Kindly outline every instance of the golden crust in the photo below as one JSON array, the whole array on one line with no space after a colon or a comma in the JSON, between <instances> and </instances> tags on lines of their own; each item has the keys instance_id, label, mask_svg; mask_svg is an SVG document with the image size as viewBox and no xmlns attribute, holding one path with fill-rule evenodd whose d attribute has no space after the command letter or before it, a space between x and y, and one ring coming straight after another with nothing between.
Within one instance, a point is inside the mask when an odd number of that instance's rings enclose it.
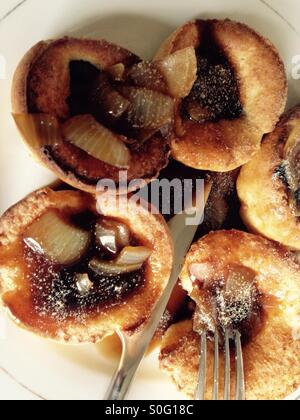
<instances>
[{"instance_id":1,"label":"golden crust","mask_svg":"<svg viewBox=\"0 0 300 420\"><path fill-rule=\"evenodd\" d=\"M284 64L275 47L271 42L244 24L227 20L223 21L214 21L213 26L216 39L228 58L235 71L239 81L241 100L246 114L250 122L264 133L272 131L285 108L287 97L287 82Z\"/></svg>"},{"instance_id":2,"label":"golden crust","mask_svg":"<svg viewBox=\"0 0 300 420\"><path fill-rule=\"evenodd\" d=\"M242 204L241 209L241 216L244 222L252 232L259 233L269 238L279 242L292 249L296 250L300 250L300 222L295 213L295 208L294 203L290 200L288 190L278 176L274 176L276 171L283 162L282 150L289 134L291 123L296 120L300 121L300 105L293 109L284 115L274 131L265 138L261 149L254 158L254 159L242 168L237 183L238 194Z\"/></svg>"},{"instance_id":3,"label":"golden crust","mask_svg":"<svg viewBox=\"0 0 300 420\"><path fill-rule=\"evenodd\" d=\"M13 108L13 112L28 112L28 104L29 98L32 98L34 108L38 109L42 113L48 113L64 119L69 117L69 110L66 101L70 94L70 80L69 65L71 61L82 60L90 63L99 69L105 70L115 64L129 60L135 60L138 58L127 50L103 40L82 39L70 38L66 37L54 41L40 42L29 51L20 63L17 69L12 88ZM18 89L19 84L23 85L23 89ZM27 108L23 107L27 102ZM25 92L24 85L27 86ZM26 95L26 103L25 100L24 95Z\"/></svg>"},{"instance_id":4,"label":"golden crust","mask_svg":"<svg viewBox=\"0 0 300 420\"><path fill-rule=\"evenodd\" d=\"M70 94L70 85L69 62L75 60L81 60L89 62L98 68L104 70L117 63L123 62L125 63L139 60L134 54L120 47L103 40L98 40L67 38L63 38L53 41L41 42L36 45L24 56L15 73L12 88L12 107L14 113L30 113L30 101L34 109L42 113L50 114L63 119L68 118L69 112L66 100ZM34 158L56 174L61 180L78 189L95 194L97 182L104 178L114 179L117 183L119 179L119 170L113 167L93 158L79 149L66 143L60 146L59 155L60 159L52 159L40 149L31 148L25 139L25 144L29 147ZM154 137L137 151L132 151L130 167L128 172L129 180L140 179L148 183L157 177L160 171L168 164L170 152L170 145L158 137ZM132 191L143 185L142 181L129 190ZM91 177L86 175L92 171Z\"/></svg>"},{"instance_id":5,"label":"golden crust","mask_svg":"<svg viewBox=\"0 0 300 420\"><path fill-rule=\"evenodd\" d=\"M181 126L186 134L174 139L172 143L173 156L178 160L187 165L198 169L211 170L222 172L234 169L248 162L254 155L258 151L263 134L272 131L285 107L287 96L287 83L284 66L275 48L271 43L244 24L225 19L221 20L197 21L189 22L179 29L163 44L156 57L161 58L179 49L189 46L198 47L201 43L203 27L209 22L214 39L223 52L233 69L239 85L241 103L244 111L243 115L237 120L225 120L212 123L208 122L202 124L183 121Z\"/></svg>"},{"instance_id":6,"label":"golden crust","mask_svg":"<svg viewBox=\"0 0 300 420\"><path fill-rule=\"evenodd\" d=\"M28 113L27 88L27 83L28 75L33 64L42 53L48 48L49 42L42 41L37 44L30 49L25 55L19 64L14 74L12 85L12 106L13 112L18 113Z\"/></svg>"},{"instance_id":7,"label":"golden crust","mask_svg":"<svg viewBox=\"0 0 300 420\"><path fill-rule=\"evenodd\" d=\"M101 200L101 211L104 216L115 217L127 224L134 235L141 239L152 251L146 270L146 283L140 291L127 298L120 304L103 309L100 313L83 321L67 319L59 325L52 320L41 328L41 324L34 319L32 323L23 322L24 317L28 316L26 303L28 298L28 289L19 286L26 282L24 265L22 268L22 251L18 252L19 258L9 259L11 249L17 252L17 243L25 228L41 214L51 207L72 209L80 211L87 209L97 210L94 197L85 193L76 191L62 191L56 192L49 189L43 189L30 195L5 213L0 220L0 287L1 301L15 321L22 327L41 336L65 343L95 343L113 333L115 329L121 329L131 334L143 324L149 316L154 305L168 282L172 267L173 257L172 241L166 224L162 217L150 214L144 203L138 204L124 197L120 197L118 202L120 206L109 196L104 195ZM17 297L22 298L23 304L19 305Z\"/></svg>"},{"instance_id":8,"label":"golden crust","mask_svg":"<svg viewBox=\"0 0 300 420\"><path fill-rule=\"evenodd\" d=\"M55 148L54 154L58 156L58 161L50 157L41 150L30 149L42 164L52 170L60 179L76 188L90 193L95 194L98 180L109 179L115 181L117 187L119 182L119 169L96 159L70 144L66 143ZM157 177L162 169L168 165L170 153L171 153L169 144L156 137L151 138L143 146L136 150L131 151L131 161L127 173L128 180L139 181L127 186L129 191L124 191L119 187L120 194L136 191L140 187L144 187L144 183L149 183ZM84 174L88 173L90 179L86 180ZM63 165L59 165L59 160L63 161ZM76 174L73 172L76 167ZM82 175L78 174L79 170Z\"/></svg>"},{"instance_id":9,"label":"golden crust","mask_svg":"<svg viewBox=\"0 0 300 420\"><path fill-rule=\"evenodd\" d=\"M275 400L285 398L300 386L300 338L299 331L300 309L300 267L294 256L281 246L258 236L238 231L218 231L208 235L197 243L193 245L187 257L181 278L184 287L192 294L193 290L189 274L189 268L192 263L204 264L212 273L216 273L228 264L237 263L256 272L259 291L267 297L263 307L266 317L266 321L261 329L243 349L245 369L246 393L248 400ZM199 335L193 332L192 320L172 326L166 334L162 344L160 359L162 369L172 377L178 388L193 399L196 387L199 363L199 350L200 346ZM212 391L213 365L213 343L208 346L207 398L211 399ZM219 357L221 361L220 372L220 379L224 375L223 357ZM234 358L232 354L232 382L234 385ZM222 379L220 381L220 396L223 391ZM278 303L270 305L273 301Z\"/></svg>"}]
</instances>

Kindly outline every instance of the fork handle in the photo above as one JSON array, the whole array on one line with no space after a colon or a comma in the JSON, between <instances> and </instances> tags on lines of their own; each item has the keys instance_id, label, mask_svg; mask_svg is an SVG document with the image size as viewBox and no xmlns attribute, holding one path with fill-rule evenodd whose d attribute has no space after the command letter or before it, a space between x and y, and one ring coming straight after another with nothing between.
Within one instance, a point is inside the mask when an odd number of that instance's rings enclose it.
<instances>
[{"instance_id":1,"label":"fork handle","mask_svg":"<svg viewBox=\"0 0 300 420\"><path fill-rule=\"evenodd\" d=\"M182 266L185 256L189 249L198 227L198 225L186 225L187 211L175 216L169 223L169 227L175 244L174 257L174 266L168 284L154 308L150 317L143 330L138 333L135 337L130 339L126 335L119 331L117 332L122 342L122 347L123 351L119 366L112 380L105 396L105 400L112 401L120 401L125 399L138 368L163 316L173 290L178 280L178 276L181 271ZM204 206L207 202L212 186L209 182L205 187Z\"/></svg>"},{"instance_id":2,"label":"fork handle","mask_svg":"<svg viewBox=\"0 0 300 420\"><path fill-rule=\"evenodd\" d=\"M140 335L143 333L139 332L135 338L129 338L120 331L116 331L122 343L122 354L119 365L112 379L104 399L108 401L121 401L125 399L138 368L142 360L149 343L148 343L154 334L151 332L148 340L142 341Z\"/></svg>"},{"instance_id":3,"label":"fork handle","mask_svg":"<svg viewBox=\"0 0 300 420\"><path fill-rule=\"evenodd\" d=\"M116 371L110 384L104 399L108 401L120 401L124 400L127 394L130 385L132 381L136 371L136 369L131 370L127 372L127 371L124 367L121 361L119 367Z\"/></svg>"}]
</instances>

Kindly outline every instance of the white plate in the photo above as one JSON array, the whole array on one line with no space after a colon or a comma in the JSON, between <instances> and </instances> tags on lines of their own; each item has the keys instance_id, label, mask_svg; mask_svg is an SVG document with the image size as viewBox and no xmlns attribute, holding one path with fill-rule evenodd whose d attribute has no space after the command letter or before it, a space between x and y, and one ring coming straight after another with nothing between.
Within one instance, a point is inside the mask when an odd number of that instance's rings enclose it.
<instances>
[{"instance_id":1,"label":"white plate","mask_svg":"<svg viewBox=\"0 0 300 420\"><path fill-rule=\"evenodd\" d=\"M97 0L52 0L48 1L32 0L2 0L0 8L0 56L4 57L6 62L6 80L0 80L0 213L28 193L48 183L53 179L52 175L31 160L27 151L20 141L10 114L10 87L12 74L22 55L37 41L67 34L97 37L103 37L127 47L142 57L150 58L168 34L175 28L191 18L200 17L228 17L242 21L250 25L272 40L277 46L286 64L289 76L289 106L300 100L300 80L292 80L292 58L300 53L300 36L297 28L300 11L300 2L296 0L250 0L243 2L239 0L211 0L207 2L196 0L153 0L149 1L133 0L111 0L106 2ZM103 395L113 372L116 362L104 355L97 346L69 347L49 343L20 330L9 321L5 321L6 327L6 337L0 340L0 399L97 399ZM176 392L172 384L158 369L157 355L153 355L144 361L130 395L131 399L179 399L183 396ZM0 317L0 331L3 331L3 322Z\"/></svg>"}]
</instances>

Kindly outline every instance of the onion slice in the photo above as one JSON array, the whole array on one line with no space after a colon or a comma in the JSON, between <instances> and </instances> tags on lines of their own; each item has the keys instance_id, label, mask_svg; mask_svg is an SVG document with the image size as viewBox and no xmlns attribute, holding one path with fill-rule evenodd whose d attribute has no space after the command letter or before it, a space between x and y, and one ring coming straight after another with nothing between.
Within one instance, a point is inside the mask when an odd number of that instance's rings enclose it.
<instances>
[{"instance_id":1,"label":"onion slice","mask_svg":"<svg viewBox=\"0 0 300 420\"><path fill-rule=\"evenodd\" d=\"M196 101L192 101L194 100L189 101L187 97L188 102L186 105L186 109L189 115L192 120L200 123L203 122L207 121L213 118L213 114L210 112L208 108L205 108L200 105L201 104Z\"/></svg>"},{"instance_id":2,"label":"onion slice","mask_svg":"<svg viewBox=\"0 0 300 420\"><path fill-rule=\"evenodd\" d=\"M16 124L22 136L27 143L34 149L38 149L42 148L46 146L52 146L58 144L62 142L62 138L59 121L53 116L46 114L12 114Z\"/></svg>"},{"instance_id":3,"label":"onion slice","mask_svg":"<svg viewBox=\"0 0 300 420\"><path fill-rule=\"evenodd\" d=\"M122 63L118 63L114 65L107 69L107 71L111 77L114 81L122 81L124 77L125 71L125 65Z\"/></svg>"},{"instance_id":4,"label":"onion slice","mask_svg":"<svg viewBox=\"0 0 300 420\"><path fill-rule=\"evenodd\" d=\"M145 247L129 247L125 247L117 259L113 261L105 261L98 258L93 258L89 264L89 268L97 274L100 275L104 275L113 276L120 275L137 271L141 269L143 265L151 255L151 251Z\"/></svg>"},{"instance_id":5,"label":"onion slice","mask_svg":"<svg viewBox=\"0 0 300 420\"><path fill-rule=\"evenodd\" d=\"M119 275L131 273L140 270L144 264L122 265L118 264L114 262L110 262L101 260L97 258L93 258L89 263L89 268L97 274L99 275L110 276L117 276Z\"/></svg>"},{"instance_id":6,"label":"onion slice","mask_svg":"<svg viewBox=\"0 0 300 420\"><path fill-rule=\"evenodd\" d=\"M115 256L119 250L125 247L129 244L130 240L130 233L128 227L122 223L114 220L104 219L97 223L95 228L96 240L97 244L103 249L110 254Z\"/></svg>"},{"instance_id":7,"label":"onion slice","mask_svg":"<svg viewBox=\"0 0 300 420\"><path fill-rule=\"evenodd\" d=\"M87 273L81 274L83 273L78 273L74 275L74 279L77 289L81 296L84 296L88 295L93 288L93 286L94 286L89 277Z\"/></svg>"},{"instance_id":8,"label":"onion slice","mask_svg":"<svg viewBox=\"0 0 300 420\"><path fill-rule=\"evenodd\" d=\"M183 98L188 96L196 80L197 74L197 60L195 50L193 47L188 47L177 51L161 60L156 61L156 65L164 77L167 83L169 93L176 98Z\"/></svg>"},{"instance_id":9,"label":"onion slice","mask_svg":"<svg viewBox=\"0 0 300 420\"><path fill-rule=\"evenodd\" d=\"M151 251L147 248L142 246L138 247L132 247L128 246L123 249L116 261L116 264L121 265L129 265L140 264L144 264L150 256L151 255Z\"/></svg>"},{"instance_id":10,"label":"onion slice","mask_svg":"<svg viewBox=\"0 0 300 420\"><path fill-rule=\"evenodd\" d=\"M95 158L115 167L125 169L129 167L131 157L130 152L122 140L122 136L117 135L96 121L92 115L81 115L70 119L62 126L63 134L66 140Z\"/></svg>"},{"instance_id":11,"label":"onion slice","mask_svg":"<svg viewBox=\"0 0 300 420\"><path fill-rule=\"evenodd\" d=\"M114 121L120 118L126 111L129 108L130 102L125 98L117 91L113 89L109 82L108 78L102 73L98 78L93 90L91 97L92 104L96 112L102 112L105 116Z\"/></svg>"},{"instance_id":12,"label":"onion slice","mask_svg":"<svg viewBox=\"0 0 300 420\"><path fill-rule=\"evenodd\" d=\"M165 79L163 75L157 66L155 62L151 62L143 61L133 66L128 73L129 78L131 79L136 86L158 91L164 93L166 93L168 89Z\"/></svg>"},{"instance_id":13,"label":"onion slice","mask_svg":"<svg viewBox=\"0 0 300 420\"><path fill-rule=\"evenodd\" d=\"M167 124L171 123L174 118L174 100L170 97L159 92L144 88L132 87L122 87L121 92L126 98L130 100L131 104L128 111L127 117L129 122L133 128L158 129Z\"/></svg>"},{"instance_id":14,"label":"onion slice","mask_svg":"<svg viewBox=\"0 0 300 420\"><path fill-rule=\"evenodd\" d=\"M25 243L34 251L45 255L56 263L64 265L70 265L80 260L87 251L91 241L92 233L71 225L60 216L54 209L44 214L26 229L24 236Z\"/></svg>"}]
</instances>

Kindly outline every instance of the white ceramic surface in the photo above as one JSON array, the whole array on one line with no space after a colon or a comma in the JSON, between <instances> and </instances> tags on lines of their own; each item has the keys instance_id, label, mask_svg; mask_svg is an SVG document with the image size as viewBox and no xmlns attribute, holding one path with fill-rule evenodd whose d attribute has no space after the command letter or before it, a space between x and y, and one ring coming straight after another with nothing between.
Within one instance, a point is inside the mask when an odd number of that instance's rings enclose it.
<instances>
[{"instance_id":1,"label":"white ceramic surface","mask_svg":"<svg viewBox=\"0 0 300 420\"><path fill-rule=\"evenodd\" d=\"M300 29L298 25L300 13L300 0L294 0L215 0L162 0L143 1L139 0L53 0L49 1L31 0L1 0L0 9L0 56L4 56L6 63L6 77L0 83L0 213L29 192L48 183L53 180L53 176L30 159L28 152L20 141L10 114L10 85L14 69L25 51L38 41L67 34L97 37L103 37L127 47L143 57L150 58L167 35L175 28L187 20L197 17L229 17L247 23L271 39L277 46L286 63L290 84L289 105L293 105L300 100L300 80L293 80L291 74L293 57L300 54ZM104 355L97 346L69 347L49 343L20 330L9 321L2 317L0 311L0 399L98 399L103 395L115 366L116 362ZM129 397L133 399L178 399L182 397L170 382L158 369L157 355L153 354L143 362Z\"/></svg>"}]
</instances>

